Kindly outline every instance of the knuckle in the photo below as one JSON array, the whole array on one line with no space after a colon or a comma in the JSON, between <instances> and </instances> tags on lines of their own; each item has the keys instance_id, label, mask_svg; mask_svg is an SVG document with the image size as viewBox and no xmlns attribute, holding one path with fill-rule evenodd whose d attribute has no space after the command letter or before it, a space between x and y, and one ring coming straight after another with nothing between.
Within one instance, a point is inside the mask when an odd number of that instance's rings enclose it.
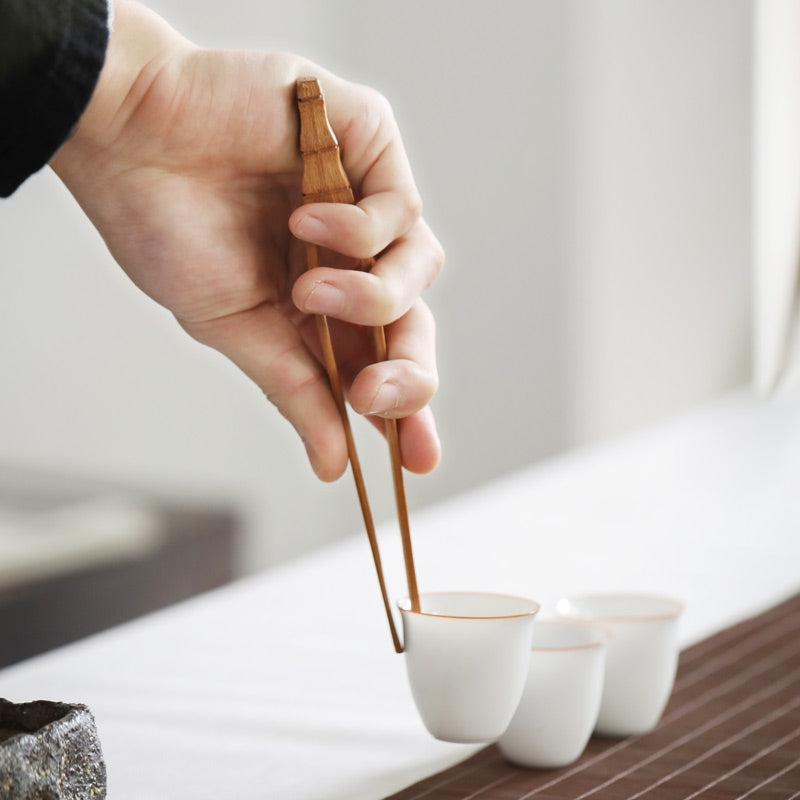
<instances>
[{"instance_id":1,"label":"knuckle","mask_svg":"<svg viewBox=\"0 0 800 800\"><path fill-rule=\"evenodd\" d=\"M426 325L432 336L435 335L436 329L436 320L433 312L429 306L420 298L416 302L414 308L415 312L419 314L423 325Z\"/></svg>"},{"instance_id":2,"label":"knuckle","mask_svg":"<svg viewBox=\"0 0 800 800\"><path fill-rule=\"evenodd\" d=\"M296 399L303 394L313 395L325 381L321 371L306 368L302 358L302 344L284 350L272 358L261 383L265 394L284 416L291 417L291 410Z\"/></svg>"},{"instance_id":3,"label":"knuckle","mask_svg":"<svg viewBox=\"0 0 800 800\"><path fill-rule=\"evenodd\" d=\"M381 289L375 296L372 306L377 324L387 324L397 319L402 315L404 311L396 292L383 281Z\"/></svg>"},{"instance_id":4,"label":"knuckle","mask_svg":"<svg viewBox=\"0 0 800 800\"><path fill-rule=\"evenodd\" d=\"M423 203L421 195L416 188L412 191L410 191L406 197L406 211L409 218L415 223L421 219L423 211Z\"/></svg>"},{"instance_id":5,"label":"knuckle","mask_svg":"<svg viewBox=\"0 0 800 800\"><path fill-rule=\"evenodd\" d=\"M390 132L396 130L396 124L391 104L385 96L371 87L360 85L351 108L350 119L344 127L344 133L346 137L355 142L362 148L366 148L370 144L379 148L384 146L384 142L391 139Z\"/></svg>"},{"instance_id":6,"label":"knuckle","mask_svg":"<svg viewBox=\"0 0 800 800\"><path fill-rule=\"evenodd\" d=\"M358 251L364 258L372 258L376 256L380 250L380 246L377 239L377 234L376 227L372 219L372 215L368 212L366 218L367 224L361 226L357 231L357 245Z\"/></svg>"},{"instance_id":7,"label":"knuckle","mask_svg":"<svg viewBox=\"0 0 800 800\"><path fill-rule=\"evenodd\" d=\"M446 260L446 255L443 247L439 241L433 236L432 248L433 279L437 278L441 273L444 267Z\"/></svg>"},{"instance_id":8,"label":"knuckle","mask_svg":"<svg viewBox=\"0 0 800 800\"><path fill-rule=\"evenodd\" d=\"M412 370L408 377L406 394L408 401L405 405L405 412L414 413L427 405L436 393L439 387L439 379L436 370L424 368L417 364Z\"/></svg>"},{"instance_id":9,"label":"knuckle","mask_svg":"<svg viewBox=\"0 0 800 800\"><path fill-rule=\"evenodd\" d=\"M427 383L426 387L427 391L428 400L434 396L438 390L439 386L439 378L438 373L435 369L428 373Z\"/></svg>"},{"instance_id":10,"label":"knuckle","mask_svg":"<svg viewBox=\"0 0 800 800\"><path fill-rule=\"evenodd\" d=\"M421 218L417 224L420 240L425 248L428 265L427 276L424 288L429 288L439 276L444 268L446 261L446 254L443 246L424 221Z\"/></svg>"},{"instance_id":11,"label":"knuckle","mask_svg":"<svg viewBox=\"0 0 800 800\"><path fill-rule=\"evenodd\" d=\"M364 98L365 104L380 122L394 121L394 113L389 99L377 89L370 87L364 87Z\"/></svg>"},{"instance_id":12,"label":"knuckle","mask_svg":"<svg viewBox=\"0 0 800 800\"><path fill-rule=\"evenodd\" d=\"M363 324L380 325L388 324L399 318L406 310L403 306L403 297L404 287L389 275L378 275L371 273L362 276L368 280L360 290L361 296L360 305L365 311Z\"/></svg>"}]
</instances>

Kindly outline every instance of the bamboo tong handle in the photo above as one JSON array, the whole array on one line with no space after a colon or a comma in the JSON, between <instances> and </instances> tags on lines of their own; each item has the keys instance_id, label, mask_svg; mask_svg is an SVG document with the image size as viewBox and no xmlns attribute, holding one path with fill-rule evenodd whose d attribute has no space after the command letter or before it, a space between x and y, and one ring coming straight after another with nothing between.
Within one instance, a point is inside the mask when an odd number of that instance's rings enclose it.
<instances>
[{"instance_id":1,"label":"bamboo tong handle","mask_svg":"<svg viewBox=\"0 0 800 800\"><path fill-rule=\"evenodd\" d=\"M316 202L355 203L355 198L340 157L339 145L328 121L322 92L317 78L305 78L297 82L297 98L300 117L300 148L303 160L302 192L304 204ZM341 385L327 320L324 315L316 315L316 322L326 369L345 432L348 454L393 642L396 653L403 651L388 598L374 523ZM403 479L397 419L385 419L386 434L389 445L394 489L410 601L413 610L419 610L419 599L414 565L407 506ZM387 360L387 351L384 327L373 328L377 361ZM306 243L307 267L311 269L319 266L319 253L317 245ZM357 269L369 269L373 264L372 259L358 261Z\"/></svg>"}]
</instances>

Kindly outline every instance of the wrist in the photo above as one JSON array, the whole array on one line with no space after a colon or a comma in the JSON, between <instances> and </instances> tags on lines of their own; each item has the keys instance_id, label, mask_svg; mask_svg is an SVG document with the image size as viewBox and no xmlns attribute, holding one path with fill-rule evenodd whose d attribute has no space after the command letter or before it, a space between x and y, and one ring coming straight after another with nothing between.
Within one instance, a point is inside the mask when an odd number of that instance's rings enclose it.
<instances>
[{"instance_id":1,"label":"wrist","mask_svg":"<svg viewBox=\"0 0 800 800\"><path fill-rule=\"evenodd\" d=\"M158 73L171 57L184 48L192 48L191 44L180 36L163 20L148 8L132 0L109 0L113 5L111 16L112 27L105 59L94 93L74 132L51 159L50 166L66 183L73 171L81 169L92 155L110 146L118 136Z\"/></svg>"}]
</instances>

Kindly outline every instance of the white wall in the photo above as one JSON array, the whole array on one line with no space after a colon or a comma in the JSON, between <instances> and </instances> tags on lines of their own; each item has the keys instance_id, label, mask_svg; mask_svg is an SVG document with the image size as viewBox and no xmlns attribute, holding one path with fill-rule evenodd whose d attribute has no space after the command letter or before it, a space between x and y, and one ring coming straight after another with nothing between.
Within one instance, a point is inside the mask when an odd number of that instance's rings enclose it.
<instances>
[{"instance_id":1,"label":"white wall","mask_svg":"<svg viewBox=\"0 0 800 800\"><path fill-rule=\"evenodd\" d=\"M565 229L568 311L569 435L574 442L606 436L646 423L745 378L750 363L751 161L752 24L750 4L741 2L614 2L570 4L569 36Z\"/></svg>"},{"instance_id":2,"label":"white wall","mask_svg":"<svg viewBox=\"0 0 800 800\"><path fill-rule=\"evenodd\" d=\"M800 375L800 237L797 224L800 214L800 106L797 99L800 80L800 5L794 0L759 0L755 6L754 35L753 194L754 354L754 382L761 392L773 391Z\"/></svg>"},{"instance_id":3,"label":"white wall","mask_svg":"<svg viewBox=\"0 0 800 800\"><path fill-rule=\"evenodd\" d=\"M442 387L435 403L446 454L433 476L408 479L412 509L581 442L611 436L667 415L748 377L751 8L744 2L481 2L477 0L405 0L401 3L252 0L152 0L151 6L200 44L299 51L353 79L376 85L393 101L426 203L426 215L448 250L448 267L428 298L437 313ZM165 312L137 293L51 173L32 177L0 211L0 459L136 481L184 493L229 498L243 509L247 523L246 569L260 568L361 528L350 478L326 486L314 480L295 435L248 382L222 358L190 341ZM365 431L359 436L368 475L377 477L378 518L391 516L388 467L382 444Z\"/></svg>"}]
</instances>

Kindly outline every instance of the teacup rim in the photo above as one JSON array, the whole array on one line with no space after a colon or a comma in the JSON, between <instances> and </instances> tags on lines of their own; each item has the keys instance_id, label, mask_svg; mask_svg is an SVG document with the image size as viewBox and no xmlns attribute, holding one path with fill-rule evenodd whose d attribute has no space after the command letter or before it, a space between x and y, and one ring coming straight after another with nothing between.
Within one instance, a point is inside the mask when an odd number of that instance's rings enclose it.
<instances>
[{"instance_id":1,"label":"teacup rim","mask_svg":"<svg viewBox=\"0 0 800 800\"><path fill-rule=\"evenodd\" d=\"M447 614L443 613L415 610L409 607L403 607L404 602L410 604L411 597L402 597L395 602L400 611L420 616L447 619L482 620L515 619L534 616L540 612L541 604L531 598L500 592L462 590L444 590L440 591L429 591L420 593L419 597L432 596L455 595L474 595L498 597L517 600L529 603L533 606L532 610L514 614L474 615Z\"/></svg>"},{"instance_id":2,"label":"teacup rim","mask_svg":"<svg viewBox=\"0 0 800 800\"><path fill-rule=\"evenodd\" d=\"M556 611L559 617L572 620L584 622L611 623L638 622L660 621L679 617L685 609L685 603L672 596L654 593L630 592L590 592L565 596L559 599L556 604ZM610 598L655 600L668 603L673 607L669 610L658 612L597 616L559 611L558 607L564 602L597 599L612 599Z\"/></svg>"},{"instance_id":3,"label":"teacup rim","mask_svg":"<svg viewBox=\"0 0 800 800\"><path fill-rule=\"evenodd\" d=\"M613 635L610 629L604 626L601 621L568 617L545 617L537 620L534 625L561 624L592 628L599 635L596 640L580 644L555 646L538 646L534 644L530 647L532 653L559 652L594 649L594 648L607 646Z\"/></svg>"}]
</instances>

